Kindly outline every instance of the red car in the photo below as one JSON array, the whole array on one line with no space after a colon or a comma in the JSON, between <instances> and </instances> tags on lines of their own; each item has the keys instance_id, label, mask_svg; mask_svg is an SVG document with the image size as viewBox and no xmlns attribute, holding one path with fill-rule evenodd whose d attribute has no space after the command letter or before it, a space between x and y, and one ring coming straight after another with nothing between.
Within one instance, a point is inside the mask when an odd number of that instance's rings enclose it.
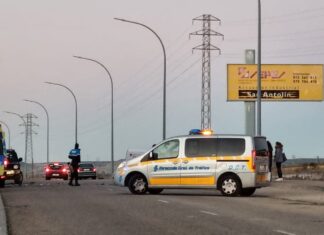
<instances>
[{"instance_id":1,"label":"red car","mask_svg":"<svg viewBox=\"0 0 324 235\"><path fill-rule=\"evenodd\" d=\"M65 180L68 180L69 172L69 168L67 164L59 163L51 163L47 165L46 164L45 171L45 178L46 180L50 180L52 178L61 178Z\"/></svg>"}]
</instances>

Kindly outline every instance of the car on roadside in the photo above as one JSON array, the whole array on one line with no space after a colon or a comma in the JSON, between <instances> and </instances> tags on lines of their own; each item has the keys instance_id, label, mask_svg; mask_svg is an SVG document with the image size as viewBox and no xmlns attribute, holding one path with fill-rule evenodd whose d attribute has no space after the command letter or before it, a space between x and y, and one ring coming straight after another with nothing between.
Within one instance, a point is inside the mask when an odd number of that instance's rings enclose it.
<instances>
[{"instance_id":1,"label":"car on roadside","mask_svg":"<svg viewBox=\"0 0 324 235\"><path fill-rule=\"evenodd\" d=\"M22 185L23 179L23 172L21 171L21 167L20 163L22 160L22 158L18 158L18 156L15 150L13 149L8 149L6 152L5 156L4 165L4 169L5 179L8 180L14 180L14 183L20 185Z\"/></svg>"},{"instance_id":2,"label":"car on roadside","mask_svg":"<svg viewBox=\"0 0 324 235\"><path fill-rule=\"evenodd\" d=\"M52 179L52 178L68 180L69 174L69 167L68 165L63 163L56 162L54 163L50 163L45 166L45 179L48 180Z\"/></svg>"},{"instance_id":3,"label":"car on roadside","mask_svg":"<svg viewBox=\"0 0 324 235\"><path fill-rule=\"evenodd\" d=\"M79 179L83 179L90 178L95 179L97 178L96 169L92 163L81 163L79 164L78 173L78 177Z\"/></svg>"}]
</instances>

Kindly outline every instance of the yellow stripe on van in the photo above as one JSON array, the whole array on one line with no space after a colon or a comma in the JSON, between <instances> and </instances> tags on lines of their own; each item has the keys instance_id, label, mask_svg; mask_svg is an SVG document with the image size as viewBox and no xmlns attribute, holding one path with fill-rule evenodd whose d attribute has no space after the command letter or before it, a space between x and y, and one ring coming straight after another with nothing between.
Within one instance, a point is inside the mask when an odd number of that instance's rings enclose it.
<instances>
[{"instance_id":1,"label":"yellow stripe on van","mask_svg":"<svg viewBox=\"0 0 324 235\"><path fill-rule=\"evenodd\" d=\"M181 178L181 181L180 178L151 178L149 179L150 185L193 185L215 185L215 178L212 176L208 176L210 177L195 177Z\"/></svg>"},{"instance_id":2,"label":"yellow stripe on van","mask_svg":"<svg viewBox=\"0 0 324 235\"><path fill-rule=\"evenodd\" d=\"M128 167L134 167L140 165L137 163L136 164L132 164L126 166Z\"/></svg>"},{"instance_id":3,"label":"yellow stripe on van","mask_svg":"<svg viewBox=\"0 0 324 235\"><path fill-rule=\"evenodd\" d=\"M0 167L0 175L4 175L4 166L2 164Z\"/></svg>"},{"instance_id":4,"label":"yellow stripe on van","mask_svg":"<svg viewBox=\"0 0 324 235\"><path fill-rule=\"evenodd\" d=\"M255 169L253 169L252 162L252 156L248 162L247 161L247 165L248 169L252 172L255 172Z\"/></svg>"},{"instance_id":5,"label":"yellow stripe on van","mask_svg":"<svg viewBox=\"0 0 324 235\"><path fill-rule=\"evenodd\" d=\"M151 178L149 179L150 185L179 185L180 183L180 178Z\"/></svg>"},{"instance_id":6,"label":"yellow stripe on van","mask_svg":"<svg viewBox=\"0 0 324 235\"><path fill-rule=\"evenodd\" d=\"M181 185L215 185L215 177L211 176L209 177L191 177L181 178Z\"/></svg>"}]
</instances>

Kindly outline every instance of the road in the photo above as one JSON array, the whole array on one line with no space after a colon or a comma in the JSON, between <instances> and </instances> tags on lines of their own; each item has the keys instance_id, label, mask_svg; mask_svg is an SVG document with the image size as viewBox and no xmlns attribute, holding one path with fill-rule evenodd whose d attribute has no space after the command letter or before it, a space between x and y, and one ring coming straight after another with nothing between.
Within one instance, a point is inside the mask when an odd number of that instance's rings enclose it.
<instances>
[{"instance_id":1,"label":"road","mask_svg":"<svg viewBox=\"0 0 324 235\"><path fill-rule=\"evenodd\" d=\"M22 186L10 185L0 191L3 198L8 220L9 234L17 235L54 234L151 234L272 234L284 234L288 235L299 234L324 234L324 182L285 181L281 183L274 183L271 187L258 190L254 196L247 198L229 198L221 196L219 192L211 190L165 190L161 195L131 195L127 188L118 187L113 185L111 180L82 180L80 188L68 186L66 181L56 180L47 181L42 180L26 183Z\"/></svg>"}]
</instances>

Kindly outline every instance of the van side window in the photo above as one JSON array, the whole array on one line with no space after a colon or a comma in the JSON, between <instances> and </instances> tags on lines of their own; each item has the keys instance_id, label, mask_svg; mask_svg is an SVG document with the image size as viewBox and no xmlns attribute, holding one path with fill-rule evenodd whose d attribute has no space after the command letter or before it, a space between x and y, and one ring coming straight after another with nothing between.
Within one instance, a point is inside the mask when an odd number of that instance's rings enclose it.
<instances>
[{"instance_id":1,"label":"van side window","mask_svg":"<svg viewBox=\"0 0 324 235\"><path fill-rule=\"evenodd\" d=\"M160 145L156 148L153 151L154 154L157 154L157 159L161 159L174 158L178 157L179 153L179 140L170 140Z\"/></svg>"},{"instance_id":2,"label":"van side window","mask_svg":"<svg viewBox=\"0 0 324 235\"><path fill-rule=\"evenodd\" d=\"M216 156L217 152L216 145L217 139L215 138L205 138L207 139L200 138L196 138L194 139L187 139L185 145L185 155L188 157L201 157L212 156Z\"/></svg>"},{"instance_id":3,"label":"van side window","mask_svg":"<svg viewBox=\"0 0 324 235\"><path fill-rule=\"evenodd\" d=\"M238 156L242 155L245 151L245 139L241 138L197 138L193 139L187 139L185 145L185 155L188 157L198 157L219 156Z\"/></svg>"},{"instance_id":4,"label":"van side window","mask_svg":"<svg viewBox=\"0 0 324 235\"><path fill-rule=\"evenodd\" d=\"M218 150L217 155L220 156L238 156L242 155L245 151L245 139L241 138L219 138L218 141Z\"/></svg>"}]
</instances>

